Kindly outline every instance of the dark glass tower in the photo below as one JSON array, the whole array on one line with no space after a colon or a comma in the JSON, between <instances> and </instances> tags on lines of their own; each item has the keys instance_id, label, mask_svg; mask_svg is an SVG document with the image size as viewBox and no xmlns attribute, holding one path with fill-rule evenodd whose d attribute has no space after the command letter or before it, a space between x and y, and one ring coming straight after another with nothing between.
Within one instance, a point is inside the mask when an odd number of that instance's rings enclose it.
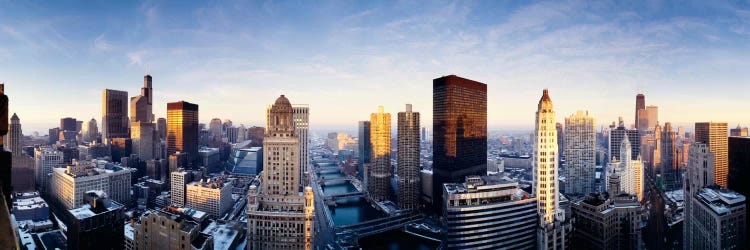
<instances>
[{"instance_id":1,"label":"dark glass tower","mask_svg":"<svg viewBox=\"0 0 750 250\"><path fill-rule=\"evenodd\" d=\"M747 197L750 197L750 185L747 181L747 176L750 175L750 137L728 137L728 165L729 169L728 182L728 188L737 192ZM746 238L750 236L750 230L747 230L750 225L750 220L745 220L746 225ZM746 209L746 219L750 214L750 209Z\"/></svg>"},{"instance_id":2,"label":"dark glass tower","mask_svg":"<svg viewBox=\"0 0 750 250\"><path fill-rule=\"evenodd\" d=\"M465 177L469 175L486 175L487 147L487 84L463 78L453 75L433 79L433 206L438 213L442 203L442 187L444 183L459 183L465 181Z\"/></svg>"},{"instance_id":3,"label":"dark glass tower","mask_svg":"<svg viewBox=\"0 0 750 250\"><path fill-rule=\"evenodd\" d=\"M194 162L199 159L198 154L198 140L199 128L198 124L199 116L199 110L198 105L183 101L170 103L167 104L167 154L171 155L178 151L188 154L190 161Z\"/></svg>"},{"instance_id":4,"label":"dark glass tower","mask_svg":"<svg viewBox=\"0 0 750 250\"><path fill-rule=\"evenodd\" d=\"M635 119L634 122L637 130L644 130L647 128L641 128L640 121L642 119L639 114L639 110L644 110L646 109L645 104L645 96L642 94L637 94L636 99Z\"/></svg>"},{"instance_id":5,"label":"dark glass tower","mask_svg":"<svg viewBox=\"0 0 750 250\"><path fill-rule=\"evenodd\" d=\"M358 149L359 153L358 164L358 177L361 181L365 181L364 170L364 164L370 163L371 146L370 135L370 121L359 121L358 136Z\"/></svg>"}]
</instances>

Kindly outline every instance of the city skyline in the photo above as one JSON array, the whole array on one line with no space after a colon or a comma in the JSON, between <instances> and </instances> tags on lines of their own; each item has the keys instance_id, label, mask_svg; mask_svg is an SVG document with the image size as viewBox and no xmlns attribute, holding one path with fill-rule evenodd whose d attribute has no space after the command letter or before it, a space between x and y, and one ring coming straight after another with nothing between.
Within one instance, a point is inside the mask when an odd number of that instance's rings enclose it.
<instances>
[{"instance_id":1,"label":"city skyline","mask_svg":"<svg viewBox=\"0 0 750 250\"><path fill-rule=\"evenodd\" d=\"M87 121L93 117L101 124L100 93L104 88L127 91L130 98L138 94L142 76L149 72L153 77L154 112L156 117L166 117L166 103L183 100L201 105L202 124L214 117L233 119L234 123L263 126L265 100L283 93L300 103L307 103L315 110L310 117L311 129L348 129L352 131L379 104L393 111L411 102L429 128L432 115L430 81L438 76L454 74L488 84L488 130L532 130L534 105L522 100L535 99L539 89L547 88L556 93L556 108L559 115L587 109L597 119L597 128L623 117L627 125L633 124L632 107L636 93L645 93L647 105L659 105L660 120L691 131L695 122L727 122L730 127L750 124L748 109L743 109L743 90L748 73L737 69L747 68L750 13L747 3L694 2L675 7L670 3L631 3L539 2L520 5L489 2L415 3L324 3L314 6L287 3L211 4L184 3L174 7L166 3L91 3L84 6L3 2L0 30L0 79L14 95L9 111L21 117L25 133L39 132L44 135L62 116ZM366 98L370 94L389 98Z\"/></svg>"}]
</instances>

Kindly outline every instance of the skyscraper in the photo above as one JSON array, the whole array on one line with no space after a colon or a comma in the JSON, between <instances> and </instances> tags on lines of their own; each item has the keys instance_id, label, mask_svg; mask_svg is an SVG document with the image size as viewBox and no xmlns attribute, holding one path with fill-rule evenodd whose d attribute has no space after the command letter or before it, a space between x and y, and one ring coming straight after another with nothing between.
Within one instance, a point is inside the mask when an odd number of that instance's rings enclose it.
<instances>
[{"instance_id":1,"label":"skyscraper","mask_svg":"<svg viewBox=\"0 0 750 250\"><path fill-rule=\"evenodd\" d=\"M683 240L693 249L746 249L746 229L744 223L746 219L746 197L729 189L725 189L715 186L709 186L698 190L695 196L691 197L691 213L684 221L690 220L690 237Z\"/></svg>"},{"instance_id":2,"label":"skyscraper","mask_svg":"<svg viewBox=\"0 0 750 250\"><path fill-rule=\"evenodd\" d=\"M419 112L412 112L412 105L407 103L405 112L398 112L397 142L398 166L397 165L398 183L398 203L400 209L419 209L419 196L421 186L420 179L420 127Z\"/></svg>"},{"instance_id":3,"label":"skyscraper","mask_svg":"<svg viewBox=\"0 0 750 250\"><path fill-rule=\"evenodd\" d=\"M14 157L20 156L23 154L22 149L22 130L20 120L18 116L14 113L10 120L9 132L8 141L8 146L11 152Z\"/></svg>"},{"instance_id":4,"label":"skyscraper","mask_svg":"<svg viewBox=\"0 0 750 250\"><path fill-rule=\"evenodd\" d=\"M639 130L627 129L623 120L621 116L619 119L618 126L614 129L610 131L609 144L608 142L609 150L608 149L609 155L607 160L612 160L615 156L618 160L622 157L618 154L621 152L619 148L624 137L627 134L631 144L632 148L632 159L635 160L640 156L640 135Z\"/></svg>"},{"instance_id":5,"label":"skyscraper","mask_svg":"<svg viewBox=\"0 0 750 250\"><path fill-rule=\"evenodd\" d=\"M715 179L716 184L723 187L727 187L727 180L729 171L728 168L728 128L727 123L707 122L703 122L699 123L695 123L695 142L703 143L708 145L711 152L714 153L715 159Z\"/></svg>"},{"instance_id":6,"label":"skyscraper","mask_svg":"<svg viewBox=\"0 0 750 250\"><path fill-rule=\"evenodd\" d=\"M562 165L562 160L564 159L565 155L565 150L564 152L565 146L564 147L565 139L565 129L563 125L563 124L558 122L555 126L556 127L557 135L557 139L558 149L560 150L558 158L558 163L561 167Z\"/></svg>"},{"instance_id":7,"label":"skyscraper","mask_svg":"<svg viewBox=\"0 0 750 250\"><path fill-rule=\"evenodd\" d=\"M612 162L609 163L606 172L608 178L611 175L616 175L619 182L617 187L610 187L608 182L607 185L607 191L614 196L615 195L621 193L625 193L636 196L638 201L643 200L644 184L644 179L643 164L640 158L634 160L630 157L632 153L629 138L626 134L621 143L620 150L621 159L614 158Z\"/></svg>"},{"instance_id":8,"label":"skyscraper","mask_svg":"<svg viewBox=\"0 0 750 250\"><path fill-rule=\"evenodd\" d=\"M99 133L97 122L93 117L92 119L85 123L84 123L83 127L82 136L84 141L89 142L96 141L98 137Z\"/></svg>"},{"instance_id":9,"label":"skyscraper","mask_svg":"<svg viewBox=\"0 0 750 250\"><path fill-rule=\"evenodd\" d=\"M572 249L641 249L641 227L643 212L638 201L634 196L625 194L614 196L609 196L605 193L592 193L581 199L573 202L571 209L575 221L576 227L571 241Z\"/></svg>"},{"instance_id":10,"label":"skyscraper","mask_svg":"<svg viewBox=\"0 0 750 250\"><path fill-rule=\"evenodd\" d=\"M714 154L710 152L707 145L702 143L696 143L690 148L689 159L686 169L685 177L685 181L683 186L685 203L684 210L686 217L691 218L692 216L692 200L701 189L714 183ZM685 249L696 249L691 246L693 235L695 233L703 233L691 231L692 227L693 219L685 219L683 227L683 236Z\"/></svg>"},{"instance_id":11,"label":"skyscraper","mask_svg":"<svg viewBox=\"0 0 750 250\"><path fill-rule=\"evenodd\" d=\"M645 97L644 95L639 93L636 97L635 117L634 121L635 123L636 129L640 131L647 130L647 128L642 127L642 119L646 118L648 117L640 117L645 114L640 110L646 110L645 103ZM645 125L649 124L646 121Z\"/></svg>"},{"instance_id":12,"label":"skyscraper","mask_svg":"<svg viewBox=\"0 0 750 250\"><path fill-rule=\"evenodd\" d=\"M596 138L595 119L586 112L582 111L578 111L565 119L565 138L564 149L566 160L566 166L565 168L567 181L566 183L565 192L569 194L585 195L595 190L594 186L596 166Z\"/></svg>"},{"instance_id":13,"label":"skyscraper","mask_svg":"<svg viewBox=\"0 0 750 250\"><path fill-rule=\"evenodd\" d=\"M50 177L52 173L53 168L61 167L63 166L64 158L63 153L50 147L44 146L45 147L35 148L35 181L38 186L37 188L44 194L47 194L48 188L50 181Z\"/></svg>"},{"instance_id":14,"label":"skyscraper","mask_svg":"<svg viewBox=\"0 0 750 250\"><path fill-rule=\"evenodd\" d=\"M139 158L144 161L153 159L160 158L156 147L157 145L155 140L156 134L154 123L146 122L131 122L131 137L132 153L138 154Z\"/></svg>"},{"instance_id":15,"label":"skyscraper","mask_svg":"<svg viewBox=\"0 0 750 250\"><path fill-rule=\"evenodd\" d=\"M171 197L171 202L173 206L181 207L185 207L186 199L186 184L192 182L192 175L188 172L183 169L177 169L170 173Z\"/></svg>"},{"instance_id":16,"label":"skyscraper","mask_svg":"<svg viewBox=\"0 0 750 250\"><path fill-rule=\"evenodd\" d=\"M362 182L366 182L366 176L364 165L370 163L371 150L370 129L370 121L359 121L358 126L358 151L359 155L358 162L358 177Z\"/></svg>"},{"instance_id":17,"label":"skyscraper","mask_svg":"<svg viewBox=\"0 0 750 250\"><path fill-rule=\"evenodd\" d=\"M223 133L222 122L220 118L212 118L209 124L209 131L214 140L221 139Z\"/></svg>"},{"instance_id":18,"label":"skyscraper","mask_svg":"<svg viewBox=\"0 0 750 250\"><path fill-rule=\"evenodd\" d=\"M189 162L194 162L198 160L198 137L199 129L198 125L199 115L199 106L185 101L167 103L167 155L171 155L178 151L187 153L189 158Z\"/></svg>"},{"instance_id":19,"label":"skyscraper","mask_svg":"<svg viewBox=\"0 0 750 250\"><path fill-rule=\"evenodd\" d=\"M154 120L152 109L152 78L149 74L144 77L144 85L141 89L141 94L130 99L130 122L132 123L137 122L152 123Z\"/></svg>"},{"instance_id":20,"label":"skyscraper","mask_svg":"<svg viewBox=\"0 0 750 250\"><path fill-rule=\"evenodd\" d=\"M486 175L487 153L487 84L463 78L453 75L433 79L433 172L432 193L433 207L438 213L442 208L442 191L443 183L455 183L462 182L467 175Z\"/></svg>"},{"instance_id":21,"label":"skyscraper","mask_svg":"<svg viewBox=\"0 0 750 250\"><path fill-rule=\"evenodd\" d=\"M390 141L391 143L391 121L389 113L384 113L384 107L378 106L378 113L372 113L370 121L371 126L370 130L371 150L372 148L371 162L368 168L368 174L367 187L369 192L374 200L379 201L387 200L390 196L390 183L392 175L391 159L390 155L391 151Z\"/></svg>"},{"instance_id":22,"label":"skyscraper","mask_svg":"<svg viewBox=\"0 0 750 250\"><path fill-rule=\"evenodd\" d=\"M300 163L299 167L300 177L299 190L302 191L304 186L308 186L310 167L309 151L308 147L309 143L309 106L306 104L292 104L293 112L293 118L295 125L295 129L298 136L300 149L299 153Z\"/></svg>"},{"instance_id":23,"label":"skyscraper","mask_svg":"<svg viewBox=\"0 0 750 250\"><path fill-rule=\"evenodd\" d=\"M555 124L555 114L552 102L547 89L544 89L542 97L539 101L536 115L534 139L533 168L533 193L537 200L537 211L539 215L540 227L538 231L538 249L564 249L568 245L567 232L570 227L570 223L566 219L564 210L561 210L559 205L560 197L558 186L558 152L556 139L557 139Z\"/></svg>"},{"instance_id":24,"label":"skyscraper","mask_svg":"<svg viewBox=\"0 0 750 250\"><path fill-rule=\"evenodd\" d=\"M668 190L675 190L681 188L681 180L680 167L678 157L676 133L673 129L671 123L667 122L663 128L661 139L661 152L660 156L661 162L661 172L665 179L665 183Z\"/></svg>"},{"instance_id":25,"label":"skyscraper","mask_svg":"<svg viewBox=\"0 0 750 250\"><path fill-rule=\"evenodd\" d=\"M281 95L271 107L268 113L268 128L264 136L263 145L264 155L268 156L263 162L263 171L261 177L261 187L251 185L248 193L247 216L248 227L247 232L247 250L262 249L312 249L313 243L314 196L311 187L306 187L302 196L298 193L299 173L299 140L295 130L292 105L285 96Z\"/></svg>"},{"instance_id":26,"label":"skyscraper","mask_svg":"<svg viewBox=\"0 0 750 250\"><path fill-rule=\"evenodd\" d=\"M650 130L654 129L654 127L658 125L658 106L650 105L646 107L648 117L647 121L649 131Z\"/></svg>"},{"instance_id":27,"label":"skyscraper","mask_svg":"<svg viewBox=\"0 0 750 250\"><path fill-rule=\"evenodd\" d=\"M737 192L747 197L750 197L750 184L747 180L747 176L750 175L750 137L728 137L728 144L728 188ZM746 239L750 239L750 220L746 220ZM746 218L750 218L750 211L746 211Z\"/></svg>"},{"instance_id":28,"label":"skyscraper","mask_svg":"<svg viewBox=\"0 0 750 250\"><path fill-rule=\"evenodd\" d=\"M55 202L66 209L72 209L81 207L84 203L85 196L88 191L95 190L103 191L110 198L122 204L128 204L130 200L131 178L131 169L118 166L111 163L105 163L99 167L97 163L86 161L79 161L67 166L67 168L53 168L50 180L50 194Z\"/></svg>"},{"instance_id":29,"label":"skyscraper","mask_svg":"<svg viewBox=\"0 0 750 250\"><path fill-rule=\"evenodd\" d=\"M225 179L221 178L213 178L208 181L201 180L192 182L186 185L185 190L186 194L185 205L186 208L194 209L205 212L214 218L219 219L230 210L233 204L232 195L232 184Z\"/></svg>"},{"instance_id":30,"label":"skyscraper","mask_svg":"<svg viewBox=\"0 0 750 250\"><path fill-rule=\"evenodd\" d=\"M158 118L157 123L157 127L159 138L159 139L164 140L166 139L167 129L167 120L164 118Z\"/></svg>"},{"instance_id":31,"label":"skyscraper","mask_svg":"<svg viewBox=\"0 0 750 250\"><path fill-rule=\"evenodd\" d=\"M737 127L730 130L730 136L748 136L748 127L742 127L739 125L737 125Z\"/></svg>"},{"instance_id":32,"label":"skyscraper","mask_svg":"<svg viewBox=\"0 0 750 250\"><path fill-rule=\"evenodd\" d=\"M105 89L102 93L102 140L105 144L109 144L111 138L128 138L128 93L124 91Z\"/></svg>"}]
</instances>

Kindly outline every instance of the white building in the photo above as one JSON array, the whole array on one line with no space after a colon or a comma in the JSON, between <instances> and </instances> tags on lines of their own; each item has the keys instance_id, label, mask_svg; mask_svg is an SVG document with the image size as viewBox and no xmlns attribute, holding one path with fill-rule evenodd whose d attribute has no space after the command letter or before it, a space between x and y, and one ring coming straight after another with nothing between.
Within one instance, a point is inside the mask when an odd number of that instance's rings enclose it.
<instances>
[{"instance_id":1,"label":"white building","mask_svg":"<svg viewBox=\"0 0 750 250\"><path fill-rule=\"evenodd\" d=\"M192 181L191 179L192 175L188 172L183 169L178 169L177 171L171 172L170 180L171 188L171 202L173 206L181 207L185 207L186 190L185 188L186 184Z\"/></svg>"},{"instance_id":2,"label":"white building","mask_svg":"<svg viewBox=\"0 0 750 250\"><path fill-rule=\"evenodd\" d=\"M109 198L122 204L128 204L130 200L131 178L132 169L128 168L124 168L105 161L83 161L79 162L75 161L66 168L55 168L50 182L50 189L55 191L49 193L57 203L58 202L67 209L72 209L77 208L84 204L84 196L87 191L96 190L100 190L107 194Z\"/></svg>"},{"instance_id":3,"label":"white building","mask_svg":"<svg viewBox=\"0 0 750 250\"><path fill-rule=\"evenodd\" d=\"M300 160L299 164L300 180L300 190L305 186L309 186L309 177L310 167L309 151L308 147L309 143L309 106L306 104L292 104L294 123L299 142L299 156Z\"/></svg>"},{"instance_id":4,"label":"white building","mask_svg":"<svg viewBox=\"0 0 750 250\"><path fill-rule=\"evenodd\" d=\"M568 194L585 195L594 191L594 186L596 166L596 138L595 119L586 112L582 111L578 111L565 119L565 140L564 147L566 167L565 166L566 175L565 192Z\"/></svg>"},{"instance_id":5,"label":"white building","mask_svg":"<svg viewBox=\"0 0 750 250\"><path fill-rule=\"evenodd\" d=\"M619 175L621 181L620 186L621 191L629 194L636 195L639 201L643 201L644 183L644 168L640 156L636 160L632 160L632 154L630 145L629 136L626 135L621 142L620 151L620 155L622 159L613 158L611 162L608 164L607 175L614 174L612 173ZM606 190L610 190L609 182L607 182Z\"/></svg>"},{"instance_id":6,"label":"white building","mask_svg":"<svg viewBox=\"0 0 750 250\"><path fill-rule=\"evenodd\" d=\"M50 147L46 147L35 148L35 181L38 186L38 188L41 192L46 194L49 183L52 173L52 168L62 167L64 160L63 153Z\"/></svg>"},{"instance_id":7,"label":"white building","mask_svg":"<svg viewBox=\"0 0 750 250\"><path fill-rule=\"evenodd\" d=\"M691 231L690 238L684 239L685 242L694 249L718 250L719 249L746 249L746 230L745 226L746 214L746 197L731 190L721 189L716 186L701 188L694 197L691 197L690 207L691 213L684 221L691 221L689 231Z\"/></svg>"},{"instance_id":8,"label":"white building","mask_svg":"<svg viewBox=\"0 0 750 250\"><path fill-rule=\"evenodd\" d=\"M220 178L207 181L190 182L186 187L186 196L185 207L205 212L217 219L222 217L232 206L234 203L231 196L231 192L232 188L231 183L227 182L224 178Z\"/></svg>"}]
</instances>

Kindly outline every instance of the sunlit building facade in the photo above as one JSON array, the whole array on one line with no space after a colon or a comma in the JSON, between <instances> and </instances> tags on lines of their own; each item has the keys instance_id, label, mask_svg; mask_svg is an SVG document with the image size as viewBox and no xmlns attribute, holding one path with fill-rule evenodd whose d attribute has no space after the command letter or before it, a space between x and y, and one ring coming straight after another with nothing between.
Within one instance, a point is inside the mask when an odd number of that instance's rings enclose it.
<instances>
[{"instance_id":1,"label":"sunlit building facade","mask_svg":"<svg viewBox=\"0 0 750 250\"><path fill-rule=\"evenodd\" d=\"M205 212L215 218L221 218L225 213L229 211L234 203L231 196L232 190L232 184L222 178L205 181L204 180L188 183L185 188L186 196L185 207Z\"/></svg>"},{"instance_id":2,"label":"sunlit building facade","mask_svg":"<svg viewBox=\"0 0 750 250\"><path fill-rule=\"evenodd\" d=\"M709 150L714 153L715 159L715 177L714 179L716 184L723 187L727 187L729 170L728 167L728 127L727 123L717 122L702 122L698 123L695 123L695 143L703 143L709 146Z\"/></svg>"},{"instance_id":3,"label":"sunlit building facade","mask_svg":"<svg viewBox=\"0 0 750 250\"><path fill-rule=\"evenodd\" d=\"M391 121L390 113L384 113L384 107L378 106L378 113L372 113L370 120L371 128L370 126L371 154L371 162L368 166L368 173L367 188L372 198L377 201L383 201L388 199L390 195L390 184L392 175L391 158Z\"/></svg>"},{"instance_id":4,"label":"sunlit building facade","mask_svg":"<svg viewBox=\"0 0 750 250\"><path fill-rule=\"evenodd\" d=\"M199 128L198 124L199 114L199 109L198 105L183 101L179 102L167 103L167 155L171 155L178 151L187 153L189 158L189 162L193 162L198 159L198 136Z\"/></svg>"},{"instance_id":5,"label":"sunlit building facade","mask_svg":"<svg viewBox=\"0 0 750 250\"><path fill-rule=\"evenodd\" d=\"M595 178L596 164L596 138L595 119L586 112L582 111L578 111L565 119L564 148L566 164L565 170L566 174L565 192L569 194L585 195L593 191Z\"/></svg>"}]
</instances>

